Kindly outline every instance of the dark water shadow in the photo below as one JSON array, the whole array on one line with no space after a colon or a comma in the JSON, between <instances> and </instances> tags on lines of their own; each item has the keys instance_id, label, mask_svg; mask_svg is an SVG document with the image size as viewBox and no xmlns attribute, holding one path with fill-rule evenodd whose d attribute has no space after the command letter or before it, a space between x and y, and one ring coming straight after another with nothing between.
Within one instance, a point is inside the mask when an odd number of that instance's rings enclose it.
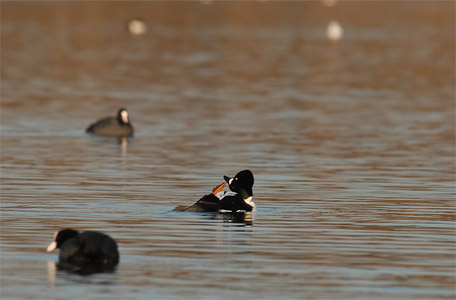
<instances>
[{"instance_id":1,"label":"dark water shadow","mask_svg":"<svg viewBox=\"0 0 456 300\"><path fill-rule=\"evenodd\" d=\"M253 224L253 214L250 212L236 212L234 213L216 213L213 217L213 219L219 219L223 220L224 223L230 223L245 226L252 226Z\"/></svg>"},{"instance_id":2,"label":"dark water shadow","mask_svg":"<svg viewBox=\"0 0 456 300\"><path fill-rule=\"evenodd\" d=\"M79 284L111 285L115 284L117 281L117 265L93 265L79 266L62 263L58 263L53 261L48 261L47 270L48 280L51 286L58 286L65 282L69 282Z\"/></svg>"},{"instance_id":3,"label":"dark water shadow","mask_svg":"<svg viewBox=\"0 0 456 300\"><path fill-rule=\"evenodd\" d=\"M117 269L118 264L90 264L78 265L66 263L59 262L55 264L57 276L61 272L72 274L76 274L82 276L86 276L94 274L103 273L115 273Z\"/></svg>"},{"instance_id":4,"label":"dark water shadow","mask_svg":"<svg viewBox=\"0 0 456 300\"><path fill-rule=\"evenodd\" d=\"M188 215L197 216L201 216L206 219L211 220L222 220L226 224L230 224L244 226L252 226L254 222L254 213L250 212L221 213L219 212L200 212L190 211L186 212L176 211L172 210L165 213L170 217L176 217L180 218Z\"/></svg>"},{"instance_id":5,"label":"dark water shadow","mask_svg":"<svg viewBox=\"0 0 456 300\"><path fill-rule=\"evenodd\" d=\"M131 145L133 139L131 136L130 138L124 137L108 137L93 135L88 134L89 138L92 140L98 142L96 143L101 143L113 145L115 144L119 146L121 151L122 156L123 156L127 155L127 151L129 144Z\"/></svg>"},{"instance_id":6,"label":"dark water shadow","mask_svg":"<svg viewBox=\"0 0 456 300\"><path fill-rule=\"evenodd\" d=\"M92 140L97 141L104 143L116 143L120 145L121 145L124 143L131 143L134 138L135 137L111 137L98 135L92 134L85 134L85 136L86 136Z\"/></svg>"}]
</instances>

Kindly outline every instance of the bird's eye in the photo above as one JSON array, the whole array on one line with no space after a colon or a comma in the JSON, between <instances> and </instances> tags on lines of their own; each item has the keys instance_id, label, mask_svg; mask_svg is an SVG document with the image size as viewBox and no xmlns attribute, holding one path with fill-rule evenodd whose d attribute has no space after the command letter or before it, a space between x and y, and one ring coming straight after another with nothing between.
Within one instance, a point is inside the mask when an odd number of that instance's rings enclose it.
<instances>
[{"instance_id":1,"label":"bird's eye","mask_svg":"<svg viewBox=\"0 0 456 300\"><path fill-rule=\"evenodd\" d=\"M236 180L238 180L237 176L235 179Z\"/></svg>"}]
</instances>

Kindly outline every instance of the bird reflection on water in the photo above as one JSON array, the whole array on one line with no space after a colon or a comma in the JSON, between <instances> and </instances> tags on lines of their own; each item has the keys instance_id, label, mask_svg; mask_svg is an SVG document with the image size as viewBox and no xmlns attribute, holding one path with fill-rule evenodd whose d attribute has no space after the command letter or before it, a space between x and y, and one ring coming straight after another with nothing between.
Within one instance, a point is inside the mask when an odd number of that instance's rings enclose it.
<instances>
[{"instance_id":1,"label":"bird reflection on water","mask_svg":"<svg viewBox=\"0 0 456 300\"><path fill-rule=\"evenodd\" d=\"M115 273L117 269L117 264L94 264L78 265L60 262L48 261L48 277L50 282L55 282L56 277L60 274L75 274L79 275L84 276L101 273Z\"/></svg>"},{"instance_id":2,"label":"bird reflection on water","mask_svg":"<svg viewBox=\"0 0 456 300\"><path fill-rule=\"evenodd\" d=\"M57 270L61 271L65 271L71 273L80 275L84 276L99 273L112 273L116 272L117 264L97 264L77 265L71 264L59 262L60 263L56 263Z\"/></svg>"},{"instance_id":3,"label":"bird reflection on water","mask_svg":"<svg viewBox=\"0 0 456 300\"><path fill-rule=\"evenodd\" d=\"M118 141L119 145L121 146L121 150L122 156L126 156L127 154L128 139L125 137L121 137L123 138L119 138Z\"/></svg>"},{"instance_id":4,"label":"bird reflection on water","mask_svg":"<svg viewBox=\"0 0 456 300\"><path fill-rule=\"evenodd\" d=\"M242 224L245 226L252 226L254 218L252 213L250 212L236 212L232 213L218 213L214 215L211 219L219 219L223 220L224 223L231 223Z\"/></svg>"}]
</instances>

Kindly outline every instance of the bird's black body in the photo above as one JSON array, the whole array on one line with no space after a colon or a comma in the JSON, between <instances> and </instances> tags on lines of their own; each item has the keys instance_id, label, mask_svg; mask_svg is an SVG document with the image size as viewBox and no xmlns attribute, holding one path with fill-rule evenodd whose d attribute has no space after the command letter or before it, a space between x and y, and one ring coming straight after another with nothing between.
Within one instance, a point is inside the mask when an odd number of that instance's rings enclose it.
<instances>
[{"instance_id":1,"label":"bird's black body","mask_svg":"<svg viewBox=\"0 0 456 300\"><path fill-rule=\"evenodd\" d=\"M241 211L246 212L250 212L253 210L253 206L247 204L240 194L237 194L233 195L228 195L222 198L218 204L218 210L222 212L237 212Z\"/></svg>"},{"instance_id":2,"label":"bird's black body","mask_svg":"<svg viewBox=\"0 0 456 300\"><path fill-rule=\"evenodd\" d=\"M134 130L132 125L128 117L128 113L126 109L121 108L118 112L116 117L108 117L100 120L90 125L86 130L87 133L103 136L110 137L129 137L133 136Z\"/></svg>"},{"instance_id":3,"label":"bird's black body","mask_svg":"<svg viewBox=\"0 0 456 300\"><path fill-rule=\"evenodd\" d=\"M229 187L232 192L222 192L209 194L204 196L194 204L188 207L180 205L174 209L177 211L187 211L210 212L250 212L254 210L255 206L252 200L253 196L252 187L254 182L253 175L250 170L243 170L234 177L232 178L224 176L225 181L229 184Z\"/></svg>"},{"instance_id":4,"label":"bird's black body","mask_svg":"<svg viewBox=\"0 0 456 300\"><path fill-rule=\"evenodd\" d=\"M116 265L119 261L119 254L116 242L109 236L100 232L88 231L80 233L78 231L70 229L66 229L57 233L55 240L49 247L47 251L51 251L56 248L60 248L59 263L75 265Z\"/></svg>"},{"instance_id":5,"label":"bird's black body","mask_svg":"<svg viewBox=\"0 0 456 300\"><path fill-rule=\"evenodd\" d=\"M220 200L213 194L207 194L190 207L184 206L181 205L175 208L176 211L188 211L207 212L217 212L219 209L219 204Z\"/></svg>"}]
</instances>

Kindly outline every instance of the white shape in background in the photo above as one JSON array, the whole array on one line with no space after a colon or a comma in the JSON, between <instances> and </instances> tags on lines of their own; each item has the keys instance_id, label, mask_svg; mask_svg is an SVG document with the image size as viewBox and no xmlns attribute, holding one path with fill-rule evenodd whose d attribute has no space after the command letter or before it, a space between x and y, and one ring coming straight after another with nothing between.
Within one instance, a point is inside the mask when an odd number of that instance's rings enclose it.
<instances>
[{"instance_id":1,"label":"white shape in background","mask_svg":"<svg viewBox=\"0 0 456 300\"><path fill-rule=\"evenodd\" d=\"M338 0L321 0L322 4L327 7L334 7L337 3Z\"/></svg>"},{"instance_id":2,"label":"white shape in background","mask_svg":"<svg viewBox=\"0 0 456 300\"><path fill-rule=\"evenodd\" d=\"M343 35L343 29L339 22L335 21L331 21L328 25L326 31L326 35L329 40L336 41L341 39Z\"/></svg>"},{"instance_id":3,"label":"white shape in background","mask_svg":"<svg viewBox=\"0 0 456 300\"><path fill-rule=\"evenodd\" d=\"M141 20L137 19L132 19L128 24L128 29L131 34L136 35L141 35L146 33L147 29L147 27L145 23Z\"/></svg>"}]
</instances>

